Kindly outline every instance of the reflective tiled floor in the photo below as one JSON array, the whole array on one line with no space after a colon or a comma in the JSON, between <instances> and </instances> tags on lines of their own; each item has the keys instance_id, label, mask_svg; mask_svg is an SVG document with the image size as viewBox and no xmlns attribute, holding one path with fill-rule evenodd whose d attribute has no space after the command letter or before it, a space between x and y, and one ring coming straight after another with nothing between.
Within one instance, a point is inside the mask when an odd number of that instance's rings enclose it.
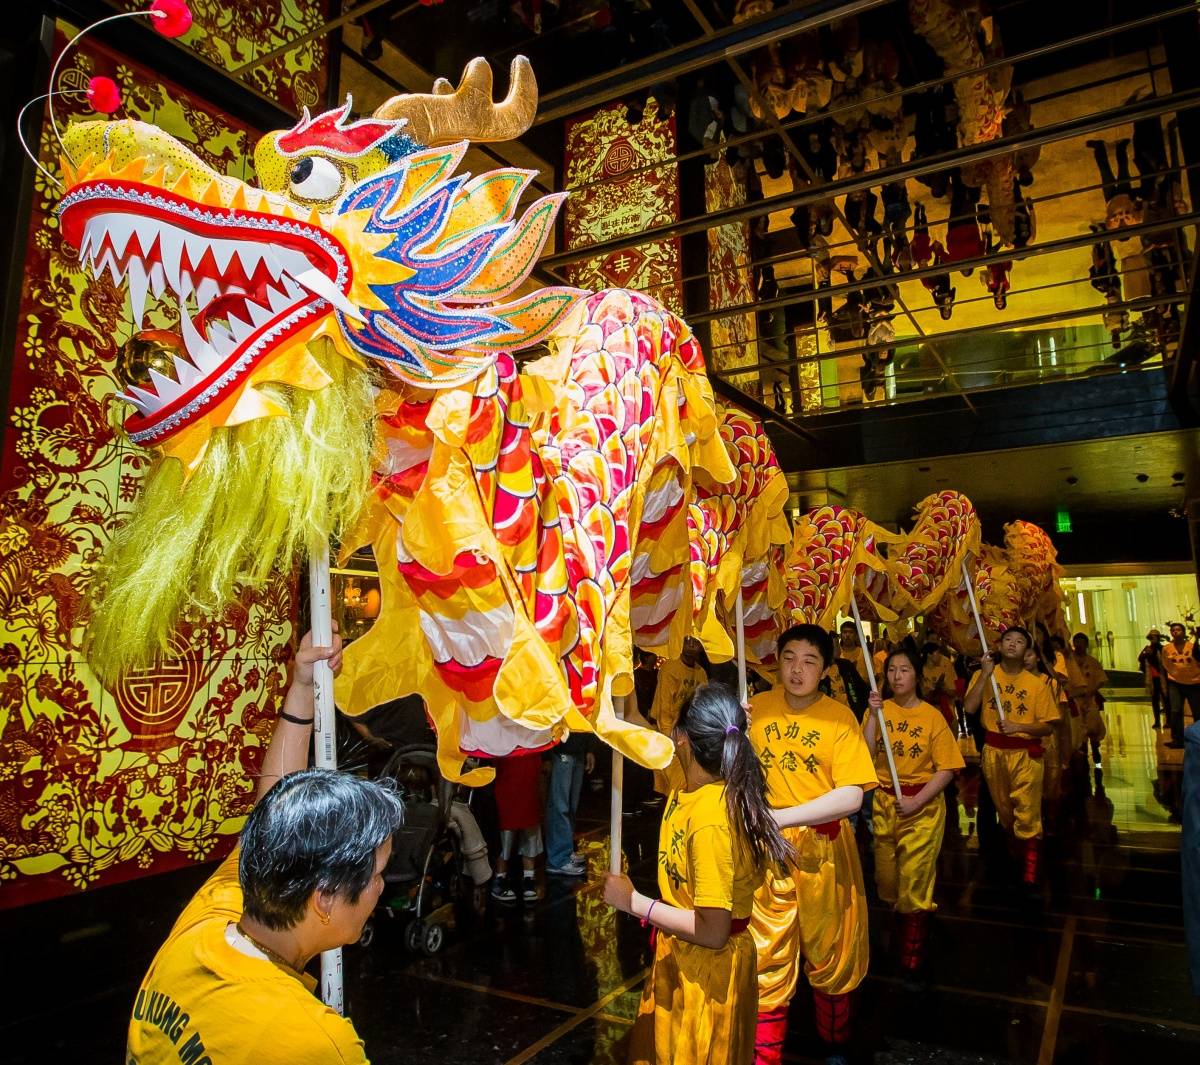
<instances>
[{"instance_id":1,"label":"reflective tiled floor","mask_svg":"<svg viewBox=\"0 0 1200 1065\"><path fill-rule=\"evenodd\" d=\"M930 986L920 994L904 990L885 949L888 921L881 907L872 906L872 971L861 992L857 1056L876 1063L1166 1063L1200 1061L1200 1011L1188 985L1180 905L1177 811L1181 754L1161 745L1144 702L1110 700L1102 774L1077 766L1074 800L1065 804L1059 833L1048 842L1044 897L1030 901L1016 887L1002 840L984 823L974 825L960 802L947 835L939 872L939 912L932 932ZM545 898L534 906L494 907L475 928L458 928L438 956L417 959L405 950L398 921L381 920L372 945L346 951L347 991L350 1013L376 1065L420 1061L454 1063L615 1063L624 1061L624 1043L649 958L645 932L634 919L616 917L600 900L597 880L581 883L548 879ZM0 915L6 987L0 1012L0 1045L10 1063L117 1059L136 982L167 927L204 873L196 870ZM595 878L607 864L607 796L586 793L578 827ZM625 820L626 853L633 877L651 890L656 823L652 814ZM795 1063L817 1060L806 995L798 995L786 1057ZM872 882L868 848L864 848L866 880Z\"/></svg>"}]
</instances>

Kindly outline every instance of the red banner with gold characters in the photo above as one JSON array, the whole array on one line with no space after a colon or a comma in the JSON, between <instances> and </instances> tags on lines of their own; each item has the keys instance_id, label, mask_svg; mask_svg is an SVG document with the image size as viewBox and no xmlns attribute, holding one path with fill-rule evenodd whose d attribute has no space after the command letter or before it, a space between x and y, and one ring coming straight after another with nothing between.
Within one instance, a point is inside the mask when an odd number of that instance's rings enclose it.
<instances>
[{"instance_id":1,"label":"red banner with gold characters","mask_svg":"<svg viewBox=\"0 0 1200 1065\"><path fill-rule=\"evenodd\" d=\"M30 218L0 484L0 906L8 907L210 859L229 849L250 805L254 780L279 707L291 651L295 582L286 574L215 618L188 618L177 635L173 655L105 690L81 654L87 608L86 595L100 553L136 494L149 458L114 431L124 407L113 399L133 324L124 297L106 276L90 279L56 232L57 185L38 174ZM217 169L245 178L256 134L154 73L94 44L69 55L55 88L79 88L94 73L114 77L124 97L122 116L152 122L182 141ZM38 150L42 165L55 172L59 148L48 124L41 129ZM59 122L91 116L86 104L64 96L57 108ZM152 306L144 326L159 329L171 324ZM60 26L59 47L75 31Z\"/></svg>"},{"instance_id":2,"label":"red banner with gold characters","mask_svg":"<svg viewBox=\"0 0 1200 1065\"><path fill-rule=\"evenodd\" d=\"M655 104L651 100L642 121L633 126L627 121L625 104L613 104L566 123L565 188L569 193L564 216L565 247L569 251L676 221L680 212L675 120L659 118ZM566 267L569 283L588 289L626 288L647 294L677 314L682 314L682 277L679 240L653 241L631 249L624 249Z\"/></svg>"}]
</instances>

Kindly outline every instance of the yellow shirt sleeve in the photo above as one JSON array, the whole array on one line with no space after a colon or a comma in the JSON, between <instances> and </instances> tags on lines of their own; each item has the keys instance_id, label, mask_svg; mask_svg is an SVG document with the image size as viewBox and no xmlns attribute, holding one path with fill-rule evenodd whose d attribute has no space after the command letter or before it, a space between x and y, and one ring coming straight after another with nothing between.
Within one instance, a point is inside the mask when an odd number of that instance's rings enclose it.
<instances>
[{"instance_id":1,"label":"yellow shirt sleeve","mask_svg":"<svg viewBox=\"0 0 1200 1065\"><path fill-rule=\"evenodd\" d=\"M935 771L948 770L959 770L966 766L957 741L941 714L937 713L931 723L931 754Z\"/></svg>"},{"instance_id":2,"label":"yellow shirt sleeve","mask_svg":"<svg viewBox=\"0 0 1200 1065\"><path fill-rule=\"evenodd\" d=\"M689 875L693 890L694 906L732 910L734 877L735 871L730 830L728 823L704 825L693 831L689 839Z\"/></svg>"},{"instance_id":3,"label":"yellow shirt sleeve","mask_svg":"<svg viewBox=\"0 0 1200 1065\"><path fill-rule=\"evenodd\" d=\"M1033 708L1033 720L1037 723L1053 723L1060 720L1058 705L1048 679L1039 677L1039 689L1035 697Z\"/></svg>"},{"instance_id":4,"label":"yellow shirt sleeve","mask_svg":"<svg viewBox=\"0 0 1200 1065\"><path fill-rule=\"evenodd\" d=\"M877 786L878 779L871 753L859 724L851 718L850 722L840 728L836 736L832 771L833 788L856 785L868 790Z\"/></svg>"}]
</instances>

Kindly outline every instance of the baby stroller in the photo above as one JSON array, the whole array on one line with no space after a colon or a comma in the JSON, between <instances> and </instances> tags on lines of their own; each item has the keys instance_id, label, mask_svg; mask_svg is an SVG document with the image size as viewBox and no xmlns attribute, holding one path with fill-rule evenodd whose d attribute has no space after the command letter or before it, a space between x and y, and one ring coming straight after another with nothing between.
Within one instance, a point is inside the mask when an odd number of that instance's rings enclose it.
<instances>
[{"instance_id":1,"label":"baby stroller","mask_svg":"<svg viewBox=\"0 0 1200 1065\"><path fill-rule=\"evenodd\" d=\"M404 822L394 835L392 853L384 874L385 887L377 911L405 922L404 941L410 952L432 956L443 948L446 929L471 920L485 911L486 889L492 874L486 845L470 807L469 789L461 789L442 778L437 764L435 736L426 719L422 700L414 696L384 704L358 719L374 736L391 744L393 749L375 777L393 781L404 803ZM369 945L375 932L373 920L364 930L360 945Z\"/></svg>"}]
</instances>

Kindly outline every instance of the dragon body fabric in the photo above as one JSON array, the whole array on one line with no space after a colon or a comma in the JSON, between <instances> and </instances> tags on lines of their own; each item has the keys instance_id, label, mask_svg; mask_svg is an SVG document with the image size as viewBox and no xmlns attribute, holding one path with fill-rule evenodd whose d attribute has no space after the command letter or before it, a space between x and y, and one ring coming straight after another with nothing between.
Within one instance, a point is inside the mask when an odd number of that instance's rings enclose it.
<instances>
[{"instance_id":1,"label":"dragon body fabric","mask_svg":"<svg viewBox=\"0 0 1200 1065\"><path fill-rule=\"evenodd\" d=\"M368 118L352 121L348 105L263 138L254 153L260 188L217 173L157 127L128 121L78 123L67 129L60 220L64 237L96 271L127 287L136 323L148 297L173 296L182 310L168 373L159 367L119 395L135 409L124 424L131 441L159 451L138 503L105 557L89 636L92 665L108 678L165 650L176 622L189 612L223 610L239 589L334 538L347 550L370 542L378 558L384 594L381 616L369 635L351 645L337 690L339 706L352 715L408 692L421 692L438 731L443 772L476 784L488 773L462 775L464 754L502 755L545 747L571 727L588 727L643 764L664 765L673 754L669 738L619 721L611 700L631 688L631 592L636 552L657 546L680 581L693 590L696 530L690 505L699 486L713 498L739 477L742 451L729 440L745 429L715 406L699 347L684 322L644 295L526 285L564 197L544 196L518 209L534 173L510 168L472 176L456 172L471 141L510 140L532 123L538 94L527 60L516 59L507 98L496 104L487 62L472 61L457 89L440 80L430 95L395 96ZM686 609L664 650L677 649L695 620ZM743 507L711 524L731 535L750 512ZM550 353L518 367L513 355L538 345ZM775 509L787 495L775 466ZM665 525L645 519L671 512Z\"/></svg>"}]
</instances>

